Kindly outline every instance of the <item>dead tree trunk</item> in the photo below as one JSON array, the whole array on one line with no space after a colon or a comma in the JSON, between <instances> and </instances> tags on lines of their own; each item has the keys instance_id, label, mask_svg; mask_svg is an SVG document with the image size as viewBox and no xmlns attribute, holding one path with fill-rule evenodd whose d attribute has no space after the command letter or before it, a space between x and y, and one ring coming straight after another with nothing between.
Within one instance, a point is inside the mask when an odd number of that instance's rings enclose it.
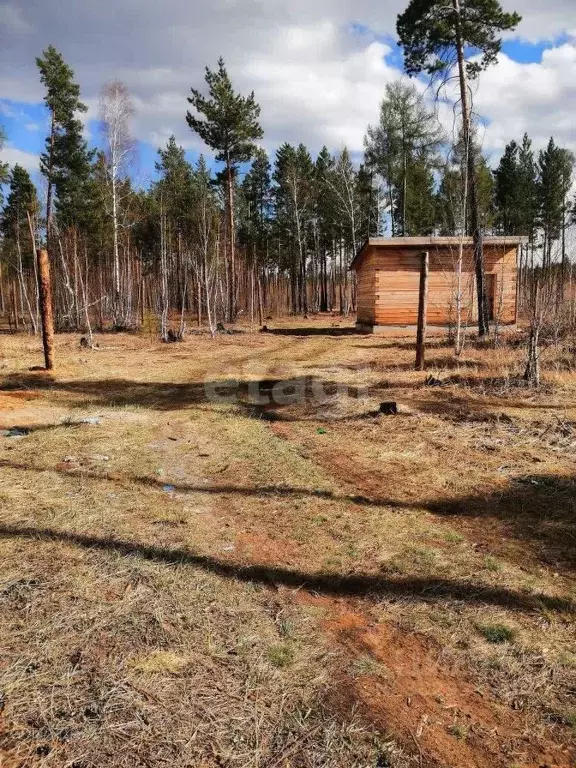
<instances>
[{"instance_id":1,"label":"dead tree trunk","mask_svg":"<svg viewBox=\"0 0 576 768\"><path fill-rule=\"evenodd\" d=\"M421 261L419 291L418 318L416 349L416 361L415 366L416 370L425 370L425 352L426 330L427 300L428 273L429 271L429 251L424 251L421 256Z\"/></svg>"},{"instance_id":2,"label":"dead tree trunk","mask_svg":"<svg viewBox=\"0 0 576 768\"><path fill-rule=\"evenodd\" d=\"M39 249L36 254L37 256L38 270L39 290L43 345L46 370L52 370L54 361L53 343L54 341L54 332L51 289L50 268L47 249Z\"/></svg>"},{"instance_id":3,"label":"dead tree trunk","mask_svg":"<svg viewBox=\"0 0 576 768\"><path fill-rule=\"evenodd\" d=\"M460 92L462 107L463 135L467 167L468 189L470 204L470 226L473 238L474 262L477 292L478 318L478 337L484 337L489 331L488 315L485 288L482 226L480 222L475 161L473 146L473 138L471 128L471 116L468 98L461 11L460 0L452 0L455 19L457 42L457 60L458 64Z\"/></svg>"}]
</instances>

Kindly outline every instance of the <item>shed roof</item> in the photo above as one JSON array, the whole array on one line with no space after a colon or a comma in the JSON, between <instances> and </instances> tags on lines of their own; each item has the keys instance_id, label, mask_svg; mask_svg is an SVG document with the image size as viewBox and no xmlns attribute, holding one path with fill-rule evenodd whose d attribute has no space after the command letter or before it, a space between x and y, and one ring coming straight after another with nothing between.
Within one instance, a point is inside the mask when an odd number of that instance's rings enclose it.
<instances>
[{"instance_id":1,"label":"shed roof","mask_svg":"<svg viewBox=\"0 0 576 768\"><path fill-rule=\"evenodd\" d=\"M469 236L464 237L458 236L420 236L418 237L395 237L391 238L375 237L367 239L357 253L351 264L349 269L356 269L368 247L389 248L398 248L419 250L437 248L459 246L461 242L466 246L472 246L473 238ZM482 241L485 245L515 246L528 241L526 236L485 236Z\"/></svg>"}]
</instances>

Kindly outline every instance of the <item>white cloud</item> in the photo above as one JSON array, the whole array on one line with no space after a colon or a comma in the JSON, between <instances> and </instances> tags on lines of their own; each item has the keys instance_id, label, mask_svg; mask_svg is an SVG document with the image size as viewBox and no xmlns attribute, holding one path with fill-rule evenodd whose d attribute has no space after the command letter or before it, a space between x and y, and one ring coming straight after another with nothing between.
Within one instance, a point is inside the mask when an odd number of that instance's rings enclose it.
<instances>
[{"instance_id":1,"label":"white cloud","mask_svg":"<svg viewBox=\"0 0 576 768\"><path fill-rule=\"evenodd\" d=\"M528 132L536 147L543 147L552 134L558 143L576 152L576 134L574 130L574 106L576 102L576 39L554 48L544 51L541 63L518 63L502 53L497 64L482 74L479 88L475 98L475 109L490 121L486 134L485 144L488 150L499 152L511 138L520 139L524 132Z\"/></svg>"},{"instance_id":2,"label":"white cloud","mask_svg":"<svg viewBox=\"0 0 576 768\"><path fill-rule=\"evenodd\" d=\"M40 101L43 95L34 61L49 40L55 44L75 70L91 118L97 116L97 96L104 81L119 77L131 90L137 111L133 126L137 138L162 145L172 133L187 147L201 146L185 124L189 86L203 87L204 65L214 65L220 53L224 56L236 87L245 92L254 90L261 107L266 146L272 150L280 141L303 142L317 150L324 142L334 150L346 142L352 150L361 149L366 124L375 120L386 83L401 74L390 62L394 49L396 15L406 6L406 0L290 0L194 0L102 0L98 4L64 0L19 0L18 4L0 4L0 98L29 102ZM540 138L553 132L562 144L574 140L567 113L569 101L575 95L569 79L576 80L573 41L546 51L541 64L522 65L503 56L498 64L483 75L475 106L491 121L486 136L486 145L495 152L525 129ZM517 35L526 40L548 40L576 29L576 1L568 0L502 0L506 10L516 9L524 16ZM3 35L9 24L19 34Z\"/></svg>"},{"instance_id":3,"label":"white cloud","mask_svg":"<svg viewBox=\"0 0 576 768\"><path fill-rule=\"evenodd\" d=\"M0 153L0 161L9 163L10 168L17 164L23 167L31 173L38 171L39 165L39 156L33 153L27 152L12 146L5 146Z\"/></svg>"},{"instance_id":4,"label":"white cloud","mask_svg":"<svg viewBox=\"0 0 576 768\"><path fill-rule=\"evenodd\" d=\"M522 17L522 21L517 30L517 35L523 39L531 42L546 41L552 41L564 34L574 34L576 30L576 5L573 0L501 0L506 11L517 11Z\"/></svg>"}]
</instances>

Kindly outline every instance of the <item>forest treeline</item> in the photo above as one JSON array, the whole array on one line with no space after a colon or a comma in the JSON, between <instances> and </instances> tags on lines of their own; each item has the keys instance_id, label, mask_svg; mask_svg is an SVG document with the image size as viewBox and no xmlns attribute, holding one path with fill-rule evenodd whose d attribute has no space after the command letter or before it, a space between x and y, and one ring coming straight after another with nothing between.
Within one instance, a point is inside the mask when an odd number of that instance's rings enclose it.
<instances>
[{"instance_id":1,"label":"forest treeline","mask_svg":"<svg viewBox=\"0 0 576 768\"><path fill-rule=\"evenodd\" d=\"M496 169L492 170L481 150L478 130L471 129L468 143L461 127L454 140L443 131L436 112L412 84L401 79L386 86L377 123L366 127L364 158L357 164L345 147L332 154L325 146L315 157L305 145L282 144L271 158L260 145L263 135L256 96L236 93L223 60L206 72L205 83L183 100L182 120L208 145L222 169L214 171L203 156L192 164L173 136L157 153L156 178L147 188L135 186L130 175L136 146L129 127L135 110L128 89L118 81L105 84L100 95L99 120L104 149L89 147L79 115L86 111L74 73L52 45L37 60L50 126L41 160L42 190L36 189L28 172L19 165L0 167L5 192L0 216L1 248L0 310L14 328L40 329L35 249L47 245L50 254L56 326L59 330L130 329L158 325L163 339L178 338L192 322L215 328L218 322L231 322L241 315L261 324L269 315L355 310L355 285L348 267L357 249L368 236L454 235L473 234L476 226L486 233L528 236L521 255L520 285L525 288L535 270L549 269L560 287L573 280L565 235L576 216L571 194L575 157L551 138L546 148L535 153L529 135L511 138ZM474 167L477 223L468 194L470 159Z\"/></svg>"}]
</instances>

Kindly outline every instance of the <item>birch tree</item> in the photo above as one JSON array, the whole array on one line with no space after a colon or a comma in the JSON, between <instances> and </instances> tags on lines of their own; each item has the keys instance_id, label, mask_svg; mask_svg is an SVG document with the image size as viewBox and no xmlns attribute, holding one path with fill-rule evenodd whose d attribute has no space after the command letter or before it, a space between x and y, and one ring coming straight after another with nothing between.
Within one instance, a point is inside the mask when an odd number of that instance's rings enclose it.
<instances>
[{"instance_id":1,"label":"birch tree","mask_svg":"<svg viewBox=\"0 0 576 768\"><path fill-rule=\"evenodd\" d=\"M106 144L106 157L108 166L110 210L113 238L113 252L112 256L113 272L113 316L115 325L129 323L129 319L126 315L126 308L122 306L121 293L121 278L119 240L121 195L119 191L121 182L125 177L134 154L135 143L130 130L130 122L135 112L131 97L126 87L122 82L115 80L104 85L101 91L99 103L99 113L102 131Z\"/></svg>"}]
</instances>

